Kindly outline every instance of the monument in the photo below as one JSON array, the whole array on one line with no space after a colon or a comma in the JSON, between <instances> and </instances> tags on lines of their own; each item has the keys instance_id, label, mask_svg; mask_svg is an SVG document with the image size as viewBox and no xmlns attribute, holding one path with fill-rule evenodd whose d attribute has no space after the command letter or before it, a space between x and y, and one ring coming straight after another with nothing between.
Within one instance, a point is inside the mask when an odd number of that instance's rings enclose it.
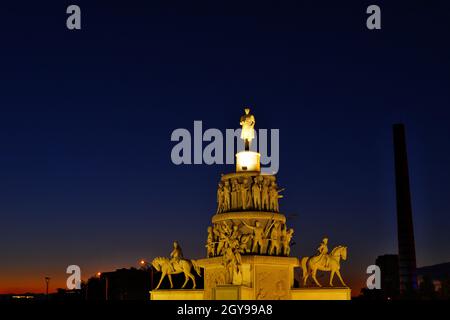
<instances>
[{"instance_id":1,"label":"monument","mask_svg":"<svg viewBox=\"0 0 450 320\"><path fill-rule=\"evenodd\" d=\"M217 191L217 209L211 219L211 224L208 228L205 247L206 258L195 260L186 260L177 252L175 258L157 257L152 264L156 270L163 272L158 288L163 278L167 275L171 283L171 274L184 272L186 280L183 289L191 278L193 282L193 289L151 290L151 299L165 299L248 300L348 300L351 296L350 290L345 284L340 273L340 262L347 259L347 247L338 245L328 254L328 239L324 238L315 256L299 259L291 255L291 247L294 230L287 225L285 215L279 210L279 200L282 196L283 188L279 188L275 175L260 173L260 153L249 150L255 135L255 117L250 113L250 109L246 108L245 113L239 120L242 127L241 137L244 141L244 150L236 153L236 171L221 176ZM192 266L200 275L199 268L203 268L204 289L200 290L195 289L195 280L191 272ZM317 270L330 272L329 287L322 287L316 277ZM294 270L297 266L303 269L303 287L294 289ZM333 287L333 280L335 273L343 287ZM313 287L309 287L307 281L310 276L314 280Z\"/></svg>"}]
</instances>

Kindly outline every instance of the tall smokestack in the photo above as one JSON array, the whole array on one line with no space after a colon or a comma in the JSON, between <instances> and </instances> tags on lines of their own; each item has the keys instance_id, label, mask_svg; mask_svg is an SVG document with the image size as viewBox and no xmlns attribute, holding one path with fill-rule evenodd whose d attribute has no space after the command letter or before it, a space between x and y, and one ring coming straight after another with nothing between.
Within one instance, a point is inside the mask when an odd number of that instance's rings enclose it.
<instances>
[{"instance_id":1,"label":"tall smokestack","mask_svg":"<svg viewBox=\"0 0 450 320\"><path fill-rule=\"evenodd\" d=\"M416 259L411 200L407 154L405 128L403 124L393 124L393 131L394 148L395 166L396 194L397 208L397 224L398 238L399 260L400 293L403 294L417 289Z\"/></svg>"}]
</instances>

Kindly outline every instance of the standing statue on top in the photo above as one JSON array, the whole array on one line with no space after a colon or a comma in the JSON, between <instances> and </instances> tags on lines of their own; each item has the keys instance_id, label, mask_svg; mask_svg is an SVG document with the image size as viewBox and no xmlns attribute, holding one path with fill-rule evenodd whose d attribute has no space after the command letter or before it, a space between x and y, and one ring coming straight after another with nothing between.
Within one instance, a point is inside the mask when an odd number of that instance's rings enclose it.
<instances>
[{"instance_id":1,"label":"standing statue on top","mask_svg":"<svg viewBox=\"0 0 450 320\"><path fill-rule=\"evenodd\" d=\"M245 151L249 151L251 142L254 138L255 136L254 131L255 121L255 117L251 114L250 113L250 109L245 107L244 112L245 110L245 115L241 116L240 121L240 125L242 126L241 137L244 141L245 147Z\"/></svg>"}]
</instances>

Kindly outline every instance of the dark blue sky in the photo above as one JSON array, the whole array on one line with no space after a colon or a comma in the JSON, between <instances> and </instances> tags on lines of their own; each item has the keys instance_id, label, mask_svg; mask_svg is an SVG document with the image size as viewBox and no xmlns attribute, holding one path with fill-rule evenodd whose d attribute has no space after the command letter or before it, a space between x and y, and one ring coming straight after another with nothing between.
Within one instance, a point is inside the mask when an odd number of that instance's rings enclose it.
<instances>
[{"instance_id":1,"label":"dark blue sky","mask_svg":"<svg viewBox=\"0 0 450 320\"><path fill-rule=\"evenodd\" d=\"M170 159L172 130L179 128L193 129L193 120L202 120L205 128L235 128L244 106L249 105L256 116L258 128L279 128L281 146L279 184L287 188L280 210L298 216L289 223L296 229L294 255L312 255L323 235L329 235L331 245L349 245L349 261L344 263L343 272L358 291L368 266L380 254L397 252L391 125L403 121L407 129L418 264L423 265L449 261L450 193L450 90L450 5L445 1L326 1L245 2L213 1L172 2L150 1L86 1L32 2L0 5L0 218L0 291L43 289L43 276L52 275L56 285L63 286L67 264L79 264L85 279L97 271L131 266L139 259L169 254L172 240L179 240L187 257L203 258L206 229L215 210L215 188L221 173L233 171L234 166L174 166ZM65 26L67 5L78 4L82 11L82 31L68 31ZM365 27L367 5L380 4L382 12L382 30L370 31Z\"/></svg>"}]
</instances>

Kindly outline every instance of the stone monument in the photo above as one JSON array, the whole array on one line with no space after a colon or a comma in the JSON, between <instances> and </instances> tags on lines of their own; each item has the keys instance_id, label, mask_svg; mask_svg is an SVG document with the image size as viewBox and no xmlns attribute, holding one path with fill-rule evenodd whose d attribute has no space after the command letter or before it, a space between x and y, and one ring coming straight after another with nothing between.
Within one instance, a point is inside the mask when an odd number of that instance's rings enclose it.
<instances>
[{"instance_id":1,"label":"stone monument","mask_svg":"<svg viewBox=\"0 0 450 320\"><path fill-rule=\"evenodd\" d=\"M275 300L284 299L313 300L317 299L332 300L343 300L350 299L350 289L346 287L340 274L340 261L347 259L347 248L343 246L336 247L328 254L328 238L323 240L315 256L302 258L301 263L298 258L290 256L294 229L287 226L285 215L279 211L279 199L283 197L275 175L262 174L260 170L260 154L249 149L254 138L255 117L251 113L247 107L240 121L242 128L241 137L244 141L244 150L236 153L236 172L222 175L217 190L217 209L207 230L206 245L206 259L190 260L185 268L190 270L190 266L203 268L204 290L162 290L152 291L151 299L168 299L259 300ZM330 272L330 287L324 289L317 280L316 275L317 270ZM303 267L303 288L294 288L294 271L295 267ZM335 288L332 283L335 273L344 287ZM306 287L310 275L317 287ZM176 269L168 266L168 272Z\"/></svg>"}]
</instances>

